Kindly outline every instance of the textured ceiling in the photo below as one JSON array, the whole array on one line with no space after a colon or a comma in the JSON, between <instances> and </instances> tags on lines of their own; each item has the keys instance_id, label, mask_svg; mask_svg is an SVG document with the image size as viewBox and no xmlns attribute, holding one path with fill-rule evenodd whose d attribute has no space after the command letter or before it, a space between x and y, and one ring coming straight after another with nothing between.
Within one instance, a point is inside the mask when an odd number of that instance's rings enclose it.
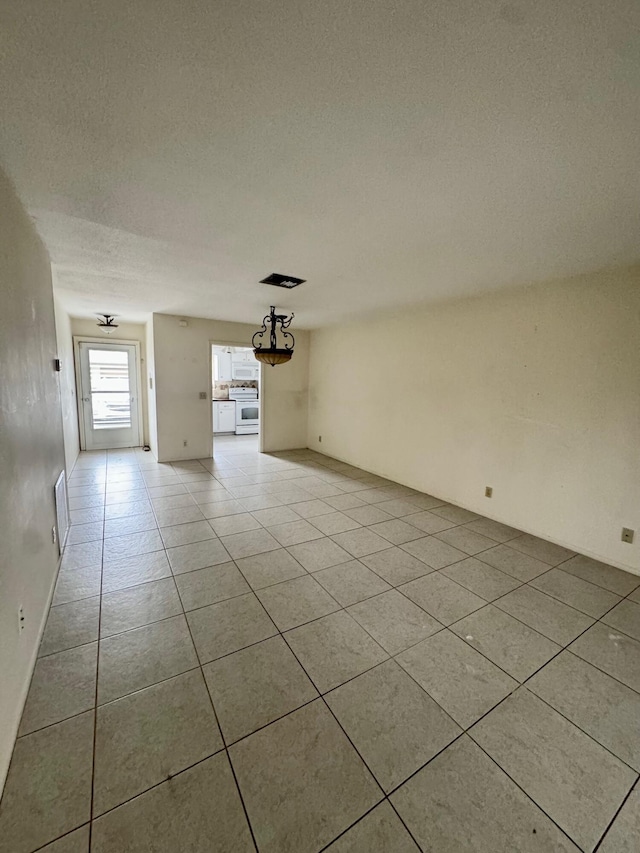
<instances>
[{"instance_id":1,"label":"textured ceiling","mask_svg":"<svg viewBox=\"0 0 640 853\"><path fill-rule=\"evenodd\" d=\"M314 327L344 316L526 283L636 261L640 256L640 4L635 0L519 0L504 3L491 0L179 0L5 0L0 9L0 161L12 177L50 252L63 299L74 315L105 311L136 321L153 310L249 322L260 319L270 302L296 313L298 326ZM308 282L290 293L257 283L272 271L306 278Z\"/></svg>"}]
</instances>

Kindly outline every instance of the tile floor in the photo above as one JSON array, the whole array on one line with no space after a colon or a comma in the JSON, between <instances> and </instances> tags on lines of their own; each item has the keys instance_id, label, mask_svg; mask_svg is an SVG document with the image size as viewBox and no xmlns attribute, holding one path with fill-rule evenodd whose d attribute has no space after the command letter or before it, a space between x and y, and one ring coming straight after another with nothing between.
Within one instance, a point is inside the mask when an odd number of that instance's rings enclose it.
<instances>
[{"instance_id":1,"label":"tile floor","mask_svg":"<svg viewBox=\"0 0 640 853\"><path fill-rule=\"evenodd\" d=\"M0 809L1 853L122 853L126 851L255 851L262 853L347 853L590 851L629 853L640 850L640 578L310 451L259 455L255 437L216 442L216 459L160 465L140 450L82 454L69 480L72 525Z\"/></svg>"}]
</instances>

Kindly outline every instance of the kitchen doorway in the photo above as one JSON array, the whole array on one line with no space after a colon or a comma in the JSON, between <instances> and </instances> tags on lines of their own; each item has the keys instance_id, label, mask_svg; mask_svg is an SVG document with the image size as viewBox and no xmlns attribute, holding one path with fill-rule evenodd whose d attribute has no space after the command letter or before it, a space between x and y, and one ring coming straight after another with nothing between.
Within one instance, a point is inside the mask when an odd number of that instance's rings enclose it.
<instances>
[{"instance_id":1,"label":"kitchen doorway","mask_svg":"<svg viewBox=\"0 0 640 853\"><path fill-rule=\"evenodd\" d=\"M139 390L139 343L130 342L98 342L87 339L74 338L81 450L92 450L132 447L142 445L140 430L142 420L141 416Z\"/></svg>"},{"instance_id":2,"label":"kitchen doorway","mask_svg":"<svg viewBox=\"0 0 640 853\"><path fill-rule=\"evenodd\" d=\"M262 403L261 365L255 358L252 348L238 345L211 344L212 383L212 415L213 457L258 451L260 444L260 438Z\"/></svg>"}]
</instances>

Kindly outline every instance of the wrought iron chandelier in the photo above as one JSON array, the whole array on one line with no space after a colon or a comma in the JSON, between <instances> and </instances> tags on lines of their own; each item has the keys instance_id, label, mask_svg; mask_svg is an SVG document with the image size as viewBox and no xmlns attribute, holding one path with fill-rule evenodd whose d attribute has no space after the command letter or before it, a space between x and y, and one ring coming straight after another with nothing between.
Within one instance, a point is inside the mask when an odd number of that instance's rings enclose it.
<instances>
[{"instance_id":1,"label":"wrought iron chandelier","mask_svg":"<svg viewBox=\"0 0 640 853\"><path fill-rule=\"evenodd\" d=\"M115 318L115 315L104 314L99 316L105 319L99 319L97 324L100 329L106 334L112 334L119 326L114 322Z\"/></svg>"},{"instance_id":2,"label":"wrought iron chandelier","mask_svg":"<svg viewBox=\"0 0 640 853\"><path fill-rule=\"evenodd\" d=\"M253 335L252 342L256 359L262 363L273 366L288 362L292 358L295 342L294 336L286 331L294 317L293 313L289 316L275 313L275 306L270 306L270 313L264 317L262 328ZM283 339L283 346L277 347L277 326ZM263 338L269 330L269 348L263 345Z\"/></svg>"}]
</instances>

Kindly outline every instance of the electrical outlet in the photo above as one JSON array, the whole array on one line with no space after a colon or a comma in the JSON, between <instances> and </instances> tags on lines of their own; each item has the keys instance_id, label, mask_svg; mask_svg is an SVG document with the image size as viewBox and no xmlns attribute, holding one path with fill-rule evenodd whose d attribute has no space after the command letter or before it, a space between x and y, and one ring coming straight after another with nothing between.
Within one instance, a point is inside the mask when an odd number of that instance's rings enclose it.
<instances>
[{"instance_id":1,"label":"electrical outlet","mask_svg":"<svg viewBox=\"0 0 640 853\"><path fill-rule=\"evenodd\" d=\"M493 489L491 486L486 486L485 489L485 497L490 498L492 497Z\"/></svg>"},{"instance_id":2,"label":"electrical outlet","mask_svg":"<svg viewBox=\"0 0 640 853\"><path fill-rule=\"evenodd\" d=\"M21 604L18 609L18 630L20 634L24 631L25 625L24 610Z\"/></svg>"},{"instance_id":3,"label":"electrical outlet","mask_svg":"<svg viewBox=\"0 0 640 853\"><path fill-rule=\"evenodd\" d=\"M322 441L322 437L320 434L318 437L318 442L321 443Z\"/></svg>"},{"instance_id":4,"label":"electrical outlet","mask_svg":"<svg viewBox=\"0 0 640 853\"><path fill-rule=\"evenodd\" d=\"M188 444L187 440L183 440L183 447L187 447L188 445Z\"/></svg>"},{"instance_id":5,"label":"electrical outlet","mask_svg":"<svg viewBox=\"0 0 640 853\"><path fill-rule=\"evenodd\" d=\"M633 542L635 530L627 528L622 528L621 540L626 543L632 544Z\"/></svg>"},{"instance_id":6,"label":"electrical outlet","mask_svg":"<svg viewBox=\"0 0 640 853\"><path fill-rule=\"evenodd\" d=\"M52 543L56 545L57 539L57 533L55 525L53 526L52 527Z\"/></svg>"}]
</instances>

